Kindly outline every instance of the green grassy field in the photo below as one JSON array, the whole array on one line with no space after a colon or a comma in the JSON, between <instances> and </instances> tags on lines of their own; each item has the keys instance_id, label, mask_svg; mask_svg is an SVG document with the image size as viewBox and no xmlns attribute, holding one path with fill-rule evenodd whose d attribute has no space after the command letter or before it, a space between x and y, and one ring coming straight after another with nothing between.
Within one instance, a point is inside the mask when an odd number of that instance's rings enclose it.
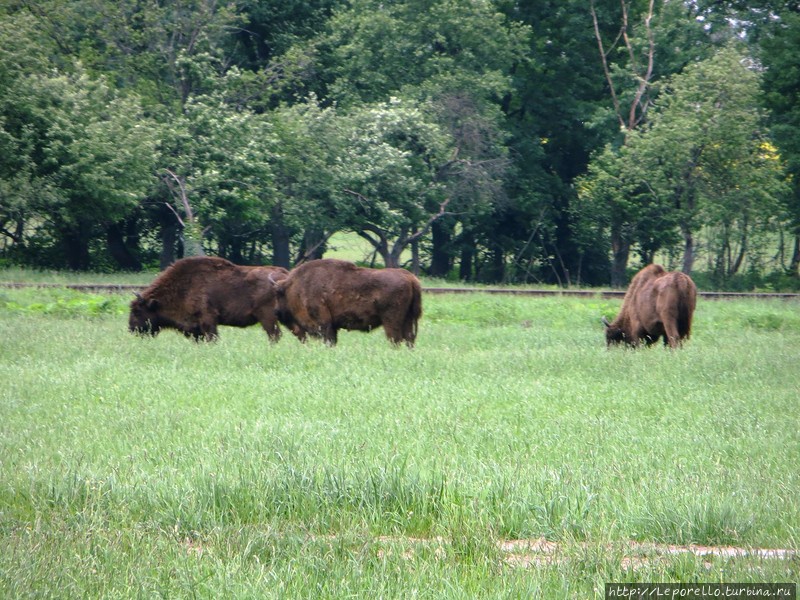
<instances>
[{"instance_id":1,"label":"green grassy field","mask_svg":"<svg viewBox=\"0 0 800 600\"><path fill-rule=\"evenodd\" d=\"M602 597L604 583L616 581L799 581L799 559L730 558L664 554L629 543L729 545L800 550L800 305L795 301L699 301L693 338L682 351L605 349L600 315L614 316L618 300L427 295L416 349L392 348L381 333L342 332L337 347L299 343L288 334L272 347L260 329L221 328L220 342L195 344L169 331L152 340L133 337L126 331L127 296L96 296L62 289L0 291L0 597L248 597L346 597L441 598ZM502 541L542 538L559 544L554 556L507 549Z\"/></svg>"}]
</instances>

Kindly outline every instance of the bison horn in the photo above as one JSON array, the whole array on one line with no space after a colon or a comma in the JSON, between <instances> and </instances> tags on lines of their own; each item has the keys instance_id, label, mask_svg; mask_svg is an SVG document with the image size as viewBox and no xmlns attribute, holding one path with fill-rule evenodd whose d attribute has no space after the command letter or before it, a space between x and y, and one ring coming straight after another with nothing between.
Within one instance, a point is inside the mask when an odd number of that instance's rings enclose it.
<instances>
[{"instance_id":1,"label":"bison horn","mask_svg":"<svg viewBox=\"0 0 800 600\"><path fill-rule=\"evenodd\" d=\"M604 327L609 327L612 325L604 315L601 320L602 320L602 323L606 326Z\"/></svg>"},{"instance_id":2,"label":"bison horn","mask_svg":"<svg viewBox=\"0 0 800 600\"><path fill-rule=\"evenodd\" d=\"M137 299L141 300L142 298L141 294L140 293L135 291L134 294Z\"/></svg>"}]
</instances>

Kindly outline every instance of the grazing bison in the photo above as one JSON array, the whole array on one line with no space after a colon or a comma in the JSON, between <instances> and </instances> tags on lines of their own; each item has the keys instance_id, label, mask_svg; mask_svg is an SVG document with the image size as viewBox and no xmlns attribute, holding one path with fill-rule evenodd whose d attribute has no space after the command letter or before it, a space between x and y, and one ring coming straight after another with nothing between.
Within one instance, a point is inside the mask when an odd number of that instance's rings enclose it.
<instances>
[{"instance_id":1,"label":"grazing bison","mask_svg":"<svg viewBox=\"0 0 800 600\"><path fill-rule=\"evenodd\" d=\"M152 284L134 299L130 305L129 328L133 333L157 335L162 328L173 328L198 341L201 337L209 341L216 339L218 325L245 327L260 322L271 341L278 341L280 332L275 314L275 293L273 279L287 276L288 270L279 267L239 266L221 258L211 257L191 257L177 261L155 279Z\"/></svg>"},{"instance_id":2,"label":"grazing bison","mask_svg":"<svg viewBox=\"0 0 800 600\"><path fill-rule=\"evenodd\" d=\"M280 323L287 327L303 342L307 335L321 338L329 345L336 345L338 329L369 331L382 325L389 340L396 345L404 341L409 347L413 347L417 332L417 323L422 313L420 284L417 278L406 270L394 268L380 269L361 268L349 262L335 259L318 259L296 267L285 279L276 282L277 309L276 313Z\"/></svg>"},{"instance_id":3,"label":"grazing bison","mask_svg":"<svg viewBox=\"0 0 800 600\"><path fill-rule=\"evenodd\" d=\"M607 345L623 342L636 347L642 340L648 345L655 343L663 335L664 344L676 349L690 335L693 314L696 304L696 286L690 277L680 272L668 272L660 265L651 264L642 269L633 279L624 297L620 313L611 324L603 317L606 328Z\"/></svg>"}]
</instances>

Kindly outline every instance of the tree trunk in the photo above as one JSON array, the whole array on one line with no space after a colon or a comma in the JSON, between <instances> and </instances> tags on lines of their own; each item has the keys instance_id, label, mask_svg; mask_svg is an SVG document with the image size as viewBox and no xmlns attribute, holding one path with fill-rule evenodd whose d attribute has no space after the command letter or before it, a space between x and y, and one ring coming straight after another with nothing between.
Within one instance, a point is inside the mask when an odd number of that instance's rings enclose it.
<instances>
[{"instance_id":1,"label":"tree trunk","mask_svg":"<svg viewBox=\"0 0 800 600\"><path fill-rule=\"evenodd\" d=\"M415 240L411 242L412 262L412 266L411 271L415 276L419 276L420 272L419 242L416 238Z\"/></svg>"},{"instance_id":2,"label":"tree trunk","mask_svg":"<svg viewBox=\"0 0 800 600\"><path fill-rule=\"evenodd\" d=\"M397 244L392 252L389 249L389 244L384 232L371 227L369 231L363 230L357 230L356 233L361 237L368 241L372 245L374 249L370 266L374 268L374 262L376 254L381 256L385 267L390 268L397 267L399 255L398 246ZM397 251L397 258L393 255Z\"/></svg>"},{"instance_id":3,"label":"tree trunk","mask_svg":"<svg viewBox=\"0 0 800 600\"><path fill-rule=\"evenodd\" d=\"M611 235L611 243L613 256L611 274L611 283L612 287L619 288L624 287L627 283L627 269L630 253L630 242L625 239L618 228L612 228Z\"/></svg>"},{"instance_id":4,"label":"tree trunk","mask_svg":"<svg viewBox=\"0 0 800 600\"><path fill-rule=\"evenodd\" d=\"M459 279L463 281L471 281L473 278L473 264L475 253L474 242L472 236L468 234L462 237L461 246L461 251L459 267Z\"/></svg>"},{"instance_id":5,"label":"tree trunk","mask_svg":"<svg viewBox=\"0 0 800 600\"><path fill-rule=\"evenodd\" d=\"M399 252L397 252L397 246L395 246L394 250L390 252L378 250L382 257L384 261L384 266L387 268L399 268Z\"/></svg>"},{"instance_id":6,"label":"tree trunk","mask_svg":"<svg viewBox=\"0 0 800 600\"><path fill-rule=\"evenodd\" d=\"M244 257L242 244L240 238L230 241L227 251L228 255L228 259L235 264L244 264ZM220 255L223 256L221 252L220 251Z\"/></svg>"},{"instance_id":7,"label":"tree trunk","mask_svg":"<svg viewBox=\"0 0 800 600\"><path fill-rule=\"evenodd\" d=\"M274 223L272 226L272 234L273 256L272 265L289 269L291 268L290 247L290 238L288 230L282 223Z\"/></svg>"},{"instance_id":8,"label":"tree trunk","mask_svg":"<svg viewBox=\"0 0 800 600\"><path fill-rule=\"evenodd\" d=\"M694 255L694 241L692 232L687 227L683 227L682 231L684 239L684 249L682 265L682 270L686 275L691 275L695 256Z\"/></svg>"},{"instance_id":9,"label":"tree trunk","mask_svg":"<svg viewBox=\"0 0 800 600\"><path fill-rule=\"evenodd\" d=\"M195 256L205 256L205 252L202 246L202 231L198 223L187 223L186 224L183 230L183 236L184 256L188 257Z\"/></svg>"},{"instance_id":10,"label":"tree trunk","mask_svg":"<svg viewBox=\"0 0 800 600\"><path fill-rule=\"evenodd\" d=\"M126 238L123 227L126 226L124 222L111 224L107 227L106 234L107 245L110 253L121 269L127 271L138 271L142 269L142 264L131 249L126 243Z\"/></svg>"},{"instance_id":11,"label":"tree trunk","mask_svg":"<svg viewBox=\"0 0 800 600\"><path fill-rule=\"evenodd\" d=\"M451 243L451 228L440 220L433 223L431 227L432 241L432 245L431 264L429 272L432 277L446 277L452 268L453 260L449 247Z\"/></svg>"},{"instance_id":12,"label":"tree trunk","mask_svg":"<svg viewBox=\"0 0 800 600\"><path fill-rule=\"evenodd\" d=\"M88 237L80 232L72 230L64 234L63 239L65 246L65 255L67 266L70 270L77 271L83 271L88 269L90 263Z\"/></svg>"},{"instance_id":13,"label":"tree trunk","mask_svg":"<svg viewBox=\"0 0 800 600\"><path fill-rule=\"evenodd\" d=\"M796 277L800 276L800 232L796 232L794 239L794 245L792 257L789 269L790 274Z\"/></svg>"},{"instance_id":14,"label":"tree trunk","mask_svg":"<svg viewBox=\"0 0 800 600\"><path fill-rule=\"evenodd\" d=\"M318 229L308 229L304 232L303 243L303 247L301 253L300 260L308 261L323 258L325 252L327 248L325 232Z\"/></svg>"},{"instance_id":15,"label":"tree trunk","mask_svg":"<svg viewBox=\"0 0 800 600\"><path fill-rule=\"evenodd\" d=\"M748 248L747 219L745 219L741 235L740 246L737 256L730 269L729 275L734 275L738 273L741 267Z\"/></svg>"},{"instance_id":16,"label":"tree trunk","mask_svg":"<svg viewBox=\"0 0 800 600\"><path fill-rule=\"evenodd\" d=\"M505 279L505 253L499 246L495 246L492 251L492 282L503 282Z\"/></svg>"},{"instance_id":17,"label":"tree trunk","mask_svg":"<svg viewBox=\"0 0 800 600\"><path fill-rule=\"evenodd\" d=\"M282 267L288 269L292 269L290 250L290 233L288 227L285 225L283 211L280 202L271 210L271 232L273 252L272 265Z\"/></svg>"},{"instance_id":18,"label":"tree trunk","mask_svg":"<svg viewBox=\"0 0 800 600\"><path fill-rule=\"evenodd\" d=\"M178 240L178 225L173 216L169 214L169 218L162 219L160 232L161 246L161 250L159 256L159 266L161 270L164 270L176 261L176 243Z\"/></svg>"}]
</instances>

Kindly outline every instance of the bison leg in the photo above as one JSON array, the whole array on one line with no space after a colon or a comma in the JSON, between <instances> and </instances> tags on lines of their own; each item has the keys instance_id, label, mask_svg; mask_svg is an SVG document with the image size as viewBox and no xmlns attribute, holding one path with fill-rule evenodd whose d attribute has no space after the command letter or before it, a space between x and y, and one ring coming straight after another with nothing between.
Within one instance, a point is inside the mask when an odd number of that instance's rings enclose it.
<instances>
[{"instance_id":1,"label":"bison leg","mask_svg":"<svg viewBox=\"0 0 800 600\"><path fill-rule=\"evenodd\" d=\"M217 324L213 322L208 322L199 324L199 333L196 333L195 336L198 341L201 335L207 342L212 342L218 340L218 335Z\"/></svg>"},{"instance_id":2,"label":"bison leg","mask_svg":"<svg viewBox=\"0 0 800 600\"><path fill-rule=\"evenodd\" d=\"M384 320L383 326L386 336L394 346L400 346L404 341L409 348L414 347L415 333L413 325L403 321L398 324L397 323Z\"/></svg>"},{"instance_id":3,"label":"bison leg","mask_svg":"<svg viewBox=\"0 0 800 600\"><path fill-rule=\"evenodd\" d=\"M665 325L664 344L669 346L671 349L675 349L681 346L681 339L677 327L674 323L670 323Z\"/></svg>"},{"instance_id":4,"label":"bison leg","mask_svg":"<svg viewBox=\"0 0 800 600\"><path fill-rule=\"evenodd\" d=\"M262 323L262 327L267 334L270 341L274 343L280 339L281 335L281 331L277 324L278 323Z\"/></svg>"},{"instance_id":5,"label":"bison leg","mask_svg":"<svg viewBox=\"0 0 800 600\"><path fill-rule=\"evenodd\" d=\"M400 345L405 339L401 328L386 322L384 322L384 329L386 336L390 341L394 345Z\"/></svg>"},{"instance_id":6,"label":"bison leg","mask_svg":"<svg viewBox=\"0 0 800 600\"><path fill-rule=\"evenodd\" d=\"M402 336L406 343L409 348L413 348L415 343L416 335L416 321L412 316L407 316L403 324L403 332Z\"/></svg>"},{"instance_id":7,"label":"bison leg","mask_svg":"<svg viewBox=\"0 0 800 600\"><path fill-rule=\"evenodd\" d=\"M625 341L633 348L637 348L640 346L643 339L643 334L638 332L634 332L629 340Z\"/></svg>"},{"instance_id":8,"label":"bison leg","mask_svg":"<svg viewBox=\"0 0 800 600\"><path fill-rule=\"evenodd\" d=\"M306 343L308 336L306 330L295 324L291 329L292 333L301 343Z\"/></svg>"},{"instance_id":9,"label":"bison leg","mask_svg":"<svg viewBox=\"0 0 800 600\"><path fill-rule=\"evenodd\" d=\"M383 327L387 338L395 345L401 345L404 341L410 349L414 346L416 334L416 320L411 314L391 314L389 315L384 315L383 322Z\"/></svg>"},{"instance_id":10,"label":"bison leg","mask_svg":"<svg viewBox=\"0 0 800 600\"><path fill-rule=\"evenodd\" d=\"M338 339L338 330L332 323L328 323L321 327L321 335L325 343L330 346L336 346Z\"/></svg>"},{"instance_id":11,"label":"bison leg","mask_svg":"<svg viewBox=\"0 0 800 600\"><path fill-rule=\"evenodd\" d=\"M269 340L274 343L280 339L281 335L281 331L278 325L277 317L274 315L274 311L269 310L259 313L257 312L255 316L268 336Z\"/></svg>"}]
</instances>

